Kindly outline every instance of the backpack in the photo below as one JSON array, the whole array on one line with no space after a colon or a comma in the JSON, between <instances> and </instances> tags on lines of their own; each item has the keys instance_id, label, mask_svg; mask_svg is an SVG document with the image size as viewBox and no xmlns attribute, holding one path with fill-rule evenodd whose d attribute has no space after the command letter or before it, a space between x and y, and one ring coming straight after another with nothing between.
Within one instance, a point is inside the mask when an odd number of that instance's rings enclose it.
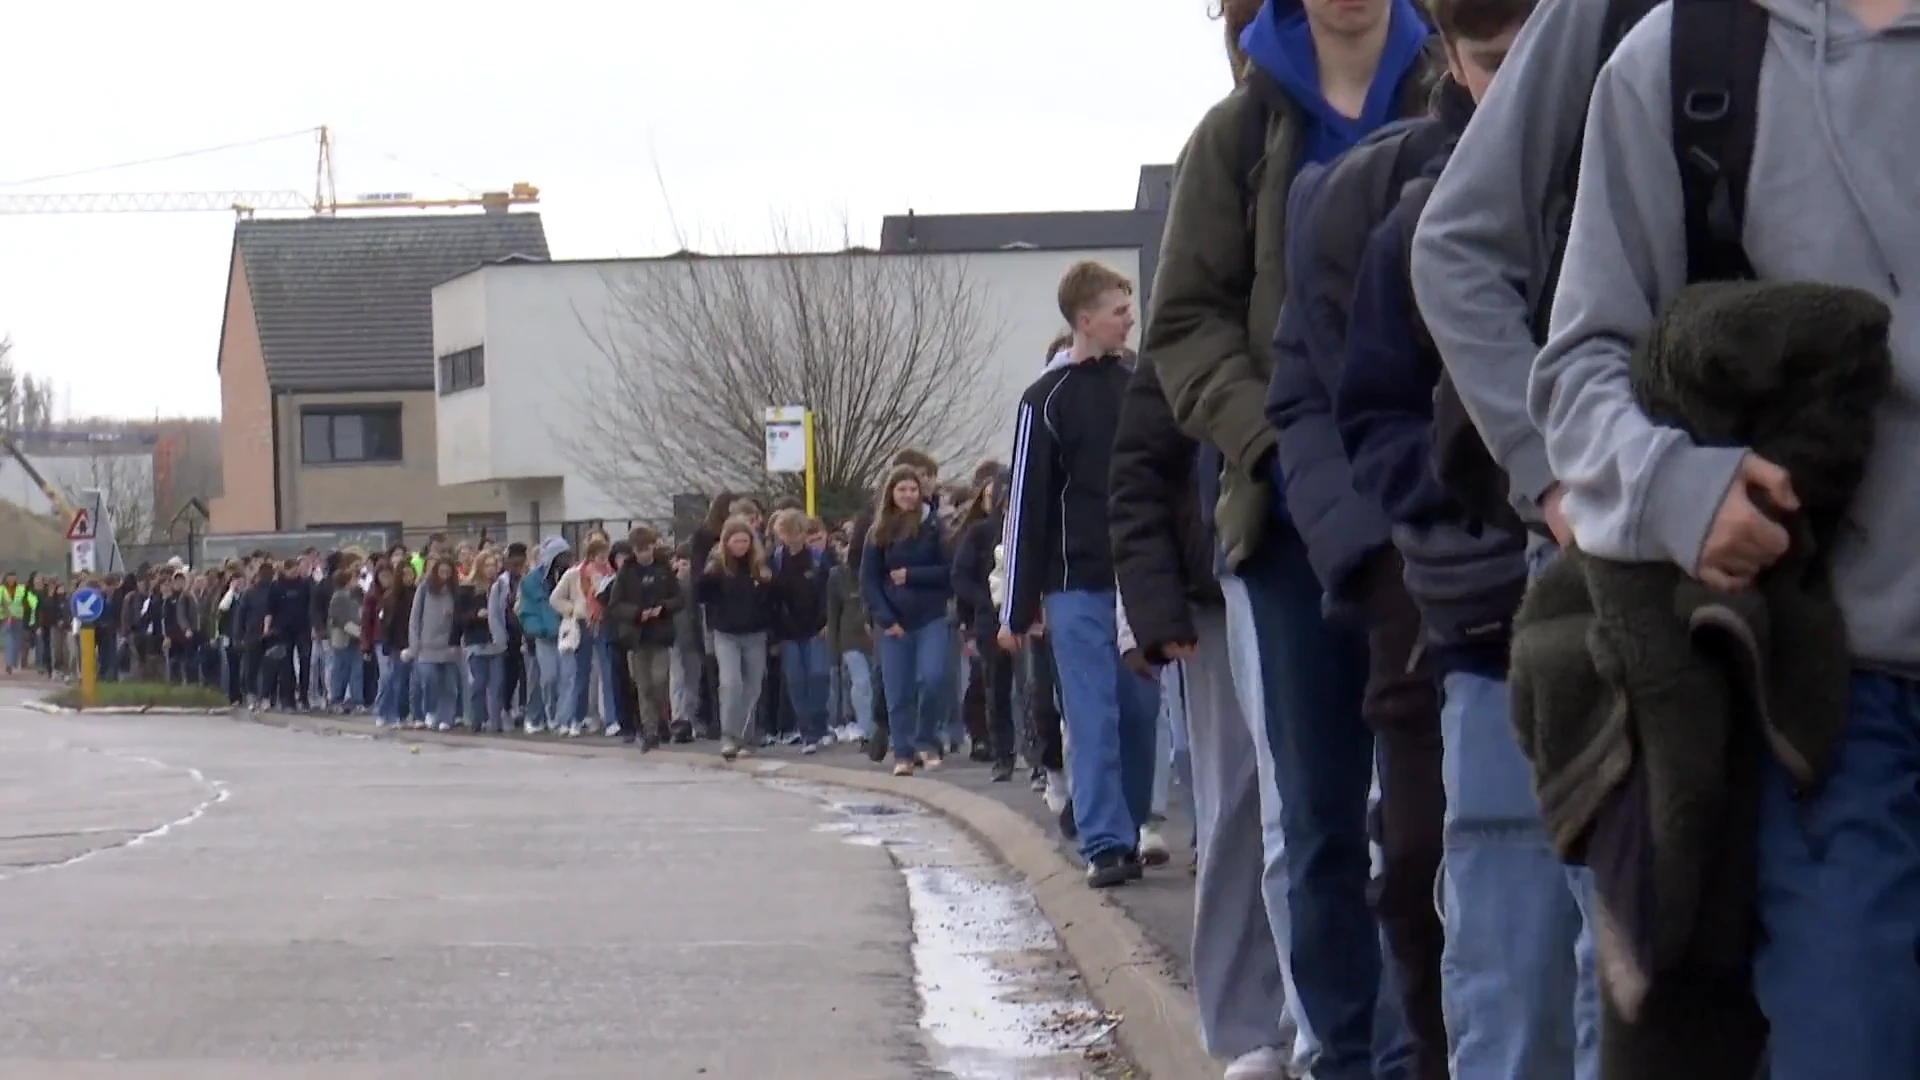
<instances>
[{"instance_id":1,"label":"backpack","mask_svg":"<svg viewBox=\"0 0 1920 1080\"><path fill-rule=\"evenodd\" d=\"M1672 0L1671 67L1673 146L1680 173L1685 224L1689 282L1749 279L1754 276L1742 242L1746 190L1754 149L1760 69L1767 39L1769 16L1754 0ZM1441 481L1481 522L1518 522L1508 500L1509 484L1471 422L1448 373L1444 369L1435 390L1434 467ZM1573 193L1581 163L1577 145L1561 181L1569 197L1557 222L1547 281L1533 313L1535 342L1543 344L1570 229ZM1609 0L1600 58L1603 63L1626 35L1660 0Z\"/></svg>"}]
</instances>

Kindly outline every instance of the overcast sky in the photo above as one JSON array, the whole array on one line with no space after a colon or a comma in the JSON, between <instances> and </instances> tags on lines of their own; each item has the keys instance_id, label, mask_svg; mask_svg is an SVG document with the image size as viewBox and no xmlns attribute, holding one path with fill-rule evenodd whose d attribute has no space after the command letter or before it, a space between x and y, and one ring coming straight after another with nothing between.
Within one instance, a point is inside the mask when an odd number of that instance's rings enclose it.
<instances>
[{"instance_id":1,"label":"overcast sky","mask_svg":"<svg viewBox=\"0 0 1920 1080\"><path fill-rule=\"evenodd\" d=\"M677 228L706 250L764 248L772 219L786 215L831 233L843 216L871 243L883 214L1131 207L1139 164L1172 160L1193 122L1229 85L1218 23L1206 18L1207 0L805 0L555 0L523 6L488 0L312 5L210 0L158 5L122 0L109 5L9 4L0 133L0 193L313 188L311 136L62 180L36 178L332 125L340 195L407 190L425 198L536 183L555 257L642 255L674 250ZM216 354L233 221L230 213L0 217L0 335L12 336L16 363L57 380L68 413L140 416L218 413Z\"/></svg>"}]
</instances>

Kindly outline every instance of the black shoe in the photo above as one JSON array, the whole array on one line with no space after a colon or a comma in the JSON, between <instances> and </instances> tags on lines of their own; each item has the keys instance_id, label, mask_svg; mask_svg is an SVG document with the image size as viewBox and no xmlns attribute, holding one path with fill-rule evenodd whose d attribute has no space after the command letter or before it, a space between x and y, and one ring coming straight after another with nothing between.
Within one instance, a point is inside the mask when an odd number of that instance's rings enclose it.
<instances>
[{"instance_id":1,"label":"black shoe","mask_svg":"<svg viewBox=\"0 0 1920 1080\"><path fill-rule=\"evenodd\" d=\"M659 739L649 736L638 740L639 749L644 753L658 749L661 744Z\"/></svg>"},{"instance_id":2,"label":"black shoe","mask_svg":"<svg viewBox=\"0 0 1920 1080\"><path fill-rule=\"evenodd\" d=\"M1141 880L1144 876L1144 865L1137 850L1125 853L1122 857L1122 861L1126 875L1126 880L1131 881Z\"/></svg>"},{"instance_id":3,"label":"black shoe","mask_svg":"<svg viewBox=\"0 0 1920 1080\"><path fill-rule=\"evenodd\" d=\"M1099 889L1116 887L1134 879L1128 869L1128 865L1122 854L1117 852L1109 852L1095 856L1088 865L1086 873L1089 887Z\"/></svg>"},{"instance_id":4,"label":"black shoe","mask_svg":"<svg viewBox=\"0 0 1920 1080\"><path fill-rule=\"evenodd\" d=\"M982 743L976 743L970 748L969 755L970 760L977 763L987 763L993 761L992 747Z\"/></svg>"},{"instance_id":5,"label":"black shoe","mask_svg":"<svg viewBox=\"0 0 1920 1080\"><path fill-rule=\"evenodd\" d=\"M999 762L994 765L991 778L992 782L999 783L1011 781L1014 770L1014 764L1007 762Z\"/></svg>"},{"instance_id":6,"label":"black shoe","mask_svg":"<svg viewBox=\"0 0 1920 1080\"><path fill-rule=\"evenodd\" d=\"M676 723L669 726L669 736L667 741L676 744L688 744L694 741L694 735L692 725L684 723Z\"/></svg>"},{"instance_id":7,"label":"black shoe","mask_svg":"<svg viewBox=\"0 0 1920 1080\"><path fill-rule=\"evenodd\" d=\"M866 755L871 762L878 763L885 759L888 753L889 733L885 727L881 727L867 740Z\"/></svg>"},{"instance_id":8,"label":"black shoe","mask_svg":"<svg viewBox=\"0 0 1920 1080\"><path fill-rule=\"evenodd\" d=\"M1058 816L1058 824L1060 832L1063 838L1069 841L1077 840L1077 824L1074 818L1074 808L1070 797Z\"/></svg>"}]
</instances>

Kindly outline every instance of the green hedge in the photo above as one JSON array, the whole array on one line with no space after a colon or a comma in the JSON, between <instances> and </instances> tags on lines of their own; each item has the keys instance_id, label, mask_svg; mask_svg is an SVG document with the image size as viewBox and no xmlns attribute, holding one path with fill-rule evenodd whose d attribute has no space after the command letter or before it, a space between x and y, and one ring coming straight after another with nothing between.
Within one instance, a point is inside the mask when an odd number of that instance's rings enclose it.
<instances>
[{"instance_id":1,"label":"green hedge","mask_svg":"<svg viewBox=\"0 0 1920 1080\"><path fill-rule=\"evenodd\" d=\"M126 708L152 707L207 709L226 708L229 703L224 693L203 686L185 686L143 682L112 682L102 681L97 684L94 706ZM80 691L77 685L58 692L48 699L52 704L68 708L82 708Z\"/></svg>"}]
</instances>

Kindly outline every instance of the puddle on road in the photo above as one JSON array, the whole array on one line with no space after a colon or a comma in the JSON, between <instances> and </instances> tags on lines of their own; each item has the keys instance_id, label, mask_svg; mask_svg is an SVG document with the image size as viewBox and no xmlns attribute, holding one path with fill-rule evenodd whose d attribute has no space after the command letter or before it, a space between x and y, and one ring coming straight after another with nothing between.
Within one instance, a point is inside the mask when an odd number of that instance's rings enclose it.
<instances>
[{"instance_id":1,"label":"puddle on road","mask_svg":"<svg viewBox=\"0 0 1920 1080\"><path fill-rule=\"evenodd\" d=\"M814 798L836 809L841 818L818 827L858 845L886 847L906 881L912 918L915 982L922 1003L921 1028L935 1068L955 1080L1069 1080L1126 1075L1111 1037L1118 1020L1101 1013L1085 992L1052 929L1025 886L958 829L915 804L879 796L857 795L818 785L776 780L773 784Z\"/></svg>"}]
</instances>

